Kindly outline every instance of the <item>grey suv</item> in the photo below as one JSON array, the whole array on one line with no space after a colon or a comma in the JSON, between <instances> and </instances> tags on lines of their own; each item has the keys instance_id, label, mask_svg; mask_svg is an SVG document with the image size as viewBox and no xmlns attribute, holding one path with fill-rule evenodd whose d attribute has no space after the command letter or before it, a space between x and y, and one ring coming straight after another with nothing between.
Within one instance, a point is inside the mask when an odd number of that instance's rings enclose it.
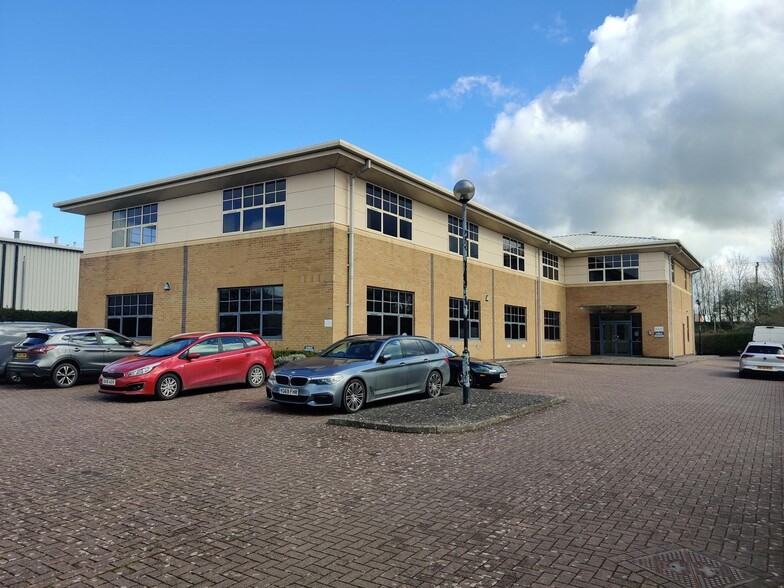
<instances>
[{"instance_id":1,"label":"grey suv","mask_svg":"<svg viewBox=\"0 0 784 588\"><path fill-rule=\"evenodd\" d=\"M75 384L80 375L99 375L105 365L142 350L147 347L111 330L99 328L70 328L68 329L45 329L28 332L27 338L12 348L12 357L7 366L7 371L13 372L24 380L49 378L56 387L66 388Z\"/></svg>"}]
</instances>

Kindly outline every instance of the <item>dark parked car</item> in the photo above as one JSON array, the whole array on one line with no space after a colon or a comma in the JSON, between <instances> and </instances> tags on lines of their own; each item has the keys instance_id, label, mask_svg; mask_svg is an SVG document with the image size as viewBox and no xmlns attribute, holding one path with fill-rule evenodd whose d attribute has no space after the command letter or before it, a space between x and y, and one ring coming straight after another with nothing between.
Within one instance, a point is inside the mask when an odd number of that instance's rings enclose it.
<instances>
[{"instance_id":1,"label":"dark parked car","mask_svg":"<svg viewBox=\"0 0 784 588\"><path fill-rule=\"evenodd\" d=\"M274 365L272 351L268 344L257 335L243 332L221 332L217 333L187 333L175 336L135 355L130 355L105 367L99 380L100 392L108 394L133 395L153 395L162 400L169 400L177 397L182 390L244 382L249 386L257 388L263 386Z\"/></svg>"},{"instance_id":2,"label":"dark parked car","mask_svg":"<svg viewBox=\"0 0 784 588\"><path fill-rule=\"evenodd\" d=\"M145 349L147 345L142 345L112 330L100 328L68 328L64 329L41 329L28 332L27 337L12 348L12 357L7 366L7 370L17 373L23 380L38 379L50 379L55 386L63 388L73 386L81 375L99 375L104 366L118 359Z\"/></svg>"},{"instance_id":3,"label":"dark parked car","mask_svg":"<svg viewBox=\"0 0 784 588\"><path fill-rule=\"evenodd\" d=\"M496 363L486 361L472 357L470 357L469 365L470 371L470 377L469 386L474 387L488 387L495 383L503 381L507 376L507 370L502 366ZM445 344L440 344L448 356L448 360L450 368L450 376L449 385L459 386L463 386L463 377L462 373L463 359L453 348Z\"/></svg>"},{"instance_id":4,"label":"dark parked car","mask_svg":"<svg viewBox=\"0 0 784 588\"><path fill-rule=\"evenodd\" d=\"M21 381L19 377L15 372L7 371L6 367L12 355L12 348L26 337L27 333L33 330L39 329L56 328L66 328L68 326L56 323L38 322L24 322L10 321L8 322L0 322L0 378L4 378L9 383L18 383Z\"/></svg>"},{"instance_id":5,"label":"dark parked car","mask_svg":"<svg viewBox=\"0 0 784 588\"><path fill-rule=\"evenodd\" d=\"M366 403L391 397L418 393L433 397L440 395L444 381L450 376L445 351L428 338L412 336L382 336L360 335L341 339L316 356L290 362L272 372L267 383L267 397L276 402L314 406L332 406L350 413L360 410Z\"/></svg>"}]
</instances>

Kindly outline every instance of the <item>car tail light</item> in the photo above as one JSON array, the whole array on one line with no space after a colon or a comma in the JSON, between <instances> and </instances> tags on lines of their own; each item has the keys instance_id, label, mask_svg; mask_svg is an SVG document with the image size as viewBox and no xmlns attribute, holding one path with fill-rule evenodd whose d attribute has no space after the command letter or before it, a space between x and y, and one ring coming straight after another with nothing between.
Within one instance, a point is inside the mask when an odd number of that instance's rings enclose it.
<instances>
[{"instance_id":1,"label":"car tail light","mask_svg":"<svg viewBox=\"0 0 784 588\"><path fill-rule=\"evenodd\" d=\"M27 350L28 354L32 355L37 354L41 354L41 355L45 354L51 350L56 349L56 346L43 346L39 347L32 347Z\"/></svg>"},{"instance_id":2,"label":"car tail light","mask_svg":"<svg viewBox=\"0 0 784 588\"><path fill-rule=\"evenodd\" d=\"M746 353L745 353L741 355L741 358L747 358L754 357L754 354Z\"/></svg>"},{"instance_id":3,"label":"car tail light","mask_svg":"<svg viewBox=\"0 0 784 588\"><path fill-rule=\"evenodd\" d=\"M780 360L784 360L784 355L776 355L776 358Z\"/></svg>"}]
</instances>

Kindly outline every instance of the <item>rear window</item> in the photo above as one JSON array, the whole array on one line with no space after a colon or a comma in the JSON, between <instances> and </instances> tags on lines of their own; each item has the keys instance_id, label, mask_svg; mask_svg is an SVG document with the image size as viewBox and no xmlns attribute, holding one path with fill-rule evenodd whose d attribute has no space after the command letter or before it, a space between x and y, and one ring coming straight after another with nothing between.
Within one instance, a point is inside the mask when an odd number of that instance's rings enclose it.
<instances>
[{"instance_id":1,"label":"rear window","mask_svg":"<svg viewBox=\"0 0 784 588\"><path fill-rule=\"evenodd\" d=\"M43 334L35 334L29 333L26 339L22 341L21 346L28 347L36 346L44 344L49 338L49 335Z\"/></svg>"},{"instance_id":2,"label":"rear window","mask_svg":"<svg viewBox=\"0 0 784 588\"><path fill-rule=\"evenodd\" d=\"M765 354L775 355L784 353L784 349L782 347L767 345L749 345L746 350L746 353Z\"/></svg>"}]
</instances>

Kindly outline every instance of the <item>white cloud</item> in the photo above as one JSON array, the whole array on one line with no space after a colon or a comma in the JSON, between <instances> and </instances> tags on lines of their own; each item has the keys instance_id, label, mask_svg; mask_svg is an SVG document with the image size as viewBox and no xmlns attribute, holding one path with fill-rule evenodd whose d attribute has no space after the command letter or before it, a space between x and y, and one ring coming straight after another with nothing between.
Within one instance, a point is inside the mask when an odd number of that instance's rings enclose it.
<instances>
[{"instance_id":1,"label":"white cloud","mask_svg":"<svg viewBox=\"0 0 784 588\"><path fill-rule=\"evenodd\" d=\"M429 97L433 100L445 100L454 106L459 106L465 98L474 93L478 92L494 101L515 96L518 92L510 87L504 86L498 78L483 75L481 76L463 76L453 83L451 87L431 93Z\"/></svg>"},{"instance_id":2,"label":"white cloud","mask_svg":"<svg viewBox=\"0 0 784 588\"><path fill-rule=\"evenodd\" d=\"M41 241L40 231L41 213L34 211L30 211L24 216L19 216L19 208L14 202L11 196L6 192L0 190L0 235L6 237L12 237L16 230L21 231L22 240Z\"/></svg>"},{"instance_id":3,"label":"white cloud","mask_svg":"<svg viewBox=\"0 0 784 588\"><path fill-rule=\"evenodd\" d=\"M640 0L634 11L622 17L610 17L589 36L593 44L573 82L544 93L525 105L499 113L482 151L470 156L478 200L551 235L596 230L601 233L678 238L705 263L728 247L738 247L754 258L764 255L769 245L769 230L774 218L784 217L784 2L779 0ZM466 175L462 157L453 166L454 179Z\"/></svg>"}]
</instances>

